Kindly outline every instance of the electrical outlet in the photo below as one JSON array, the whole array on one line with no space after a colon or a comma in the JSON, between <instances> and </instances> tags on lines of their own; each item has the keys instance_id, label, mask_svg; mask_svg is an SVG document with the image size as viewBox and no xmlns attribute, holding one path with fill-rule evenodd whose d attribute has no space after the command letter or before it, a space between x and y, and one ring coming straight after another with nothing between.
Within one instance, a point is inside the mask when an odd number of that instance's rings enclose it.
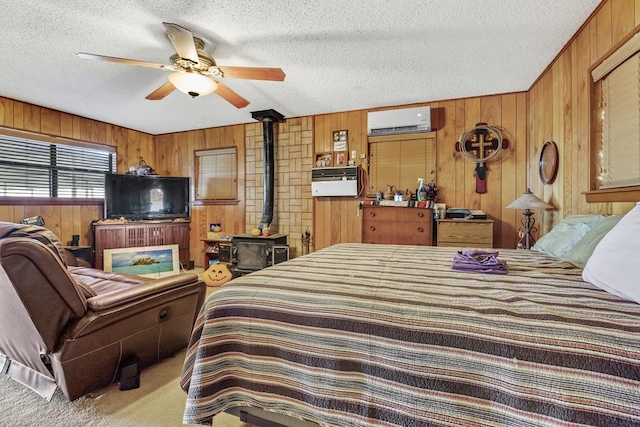
<instances>
[{"instance_id":1,"label":"electrical outlet","mask_svg":"<svg viewBox=\"0 0 640 427\"><path fill-rule=\"evenodd\" d=\"M361 153L361 159L365 159L366 158L366 154L365 153Z\"/></svg>"}]
</instances>

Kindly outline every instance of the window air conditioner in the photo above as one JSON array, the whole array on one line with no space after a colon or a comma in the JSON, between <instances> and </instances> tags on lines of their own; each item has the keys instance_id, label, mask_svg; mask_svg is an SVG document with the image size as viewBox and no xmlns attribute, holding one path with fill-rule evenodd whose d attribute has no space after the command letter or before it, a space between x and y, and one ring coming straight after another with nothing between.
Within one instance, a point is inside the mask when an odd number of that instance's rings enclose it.
<instances>
[{"instance_id":1,"label":"window air conditioner","mask_svg":"<svg viewBox=\"0 0 640 427\"><path fill-rule=\"evenodd\" d=\"M359 166L347 166L349 167L312 168L312 196L358 196L360 192Z\"/></svg>"}]
</instances>

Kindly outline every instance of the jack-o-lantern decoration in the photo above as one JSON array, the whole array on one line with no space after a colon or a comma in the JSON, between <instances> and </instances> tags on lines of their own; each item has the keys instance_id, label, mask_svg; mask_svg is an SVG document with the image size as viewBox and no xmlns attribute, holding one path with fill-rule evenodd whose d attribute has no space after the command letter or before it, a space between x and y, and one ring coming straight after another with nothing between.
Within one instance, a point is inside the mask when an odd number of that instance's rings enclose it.
<instances>
[{"instance_id":1,"label":"jack-o-lantern decoration","mask_svg":"<svg viewBox=\"0 0 640 427\"><path fill-rule=\"evenodd\" d=\"M216 287L226 283L232 279L232 274L225 263L217 262L210 265L208 269L204 271L203 275L203 279L207 286L212 287Z\"/></svg>"}]
</instances>

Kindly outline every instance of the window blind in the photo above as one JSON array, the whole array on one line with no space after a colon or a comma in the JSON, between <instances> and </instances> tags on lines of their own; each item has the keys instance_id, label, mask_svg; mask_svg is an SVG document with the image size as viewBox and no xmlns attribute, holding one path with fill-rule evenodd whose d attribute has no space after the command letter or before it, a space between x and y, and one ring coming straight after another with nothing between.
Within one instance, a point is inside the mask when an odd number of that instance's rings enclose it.
<instances>
[{"instance_id":1,"label":"window blind","mask_svg":"<svg viewBox=\"0 0 640 427\"><path fill-rule=\"evenodd\" d=\"M196 172L195 195L195 200L235 200L237 197L237 173L236 148L220 148L222 149L201 150L195 151L196 161Z\"/></svg>"},{"instance_id":2,"label":"window blind","mask_svg":"<svg viewBox=\"0 0 640 427\"><path fill-rule=\"evenodd\" d=\"M640 53L636 53L619 65L602 80L602 144L600 174L600 189L640 185Z\"/></svg>"},{"instance_id":3,"label":"window blind","mask_svg":"<svg viewBox=\"0 0 640 427\"><path fill-rule=\"evenodd\" d=\"M597 82L619 66L633 55L640 50L640 34L636 34L626 42L591 71L592 77L594 82Z\"/></svg>"},{"instance_id":4,"label":"window blind","mask_svg":"<svg viewBox=\"0 0 640 427\"><path fill-rule=\"evenodd\" d=\"M116 171L115 153L109 149L89 148L85 146L68 145L35 140L12 135L0 135L0 197L48 197L71 198L104 198L104 173Z\"/></svg>"}]
</instances>

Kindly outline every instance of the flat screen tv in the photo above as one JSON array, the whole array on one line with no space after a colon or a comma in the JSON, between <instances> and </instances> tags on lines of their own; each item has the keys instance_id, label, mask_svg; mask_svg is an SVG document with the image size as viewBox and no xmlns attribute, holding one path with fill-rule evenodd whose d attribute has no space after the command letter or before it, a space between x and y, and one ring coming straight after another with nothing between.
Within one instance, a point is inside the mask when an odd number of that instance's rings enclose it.
<instances>
[{"instance_id":1,"label":"flat screen tv","mask_svg":"<svg viewBox=\"0 0 640 427\"><path fill-rule=\"evenodd\" d=\"M123 174L105 174L105 192L104 213L106 219L124 218L130 220L144 220L190 218L190 179L186 177L176 177L152 175L148 176L142 176Z\"/></svg>"}]
</instances>

